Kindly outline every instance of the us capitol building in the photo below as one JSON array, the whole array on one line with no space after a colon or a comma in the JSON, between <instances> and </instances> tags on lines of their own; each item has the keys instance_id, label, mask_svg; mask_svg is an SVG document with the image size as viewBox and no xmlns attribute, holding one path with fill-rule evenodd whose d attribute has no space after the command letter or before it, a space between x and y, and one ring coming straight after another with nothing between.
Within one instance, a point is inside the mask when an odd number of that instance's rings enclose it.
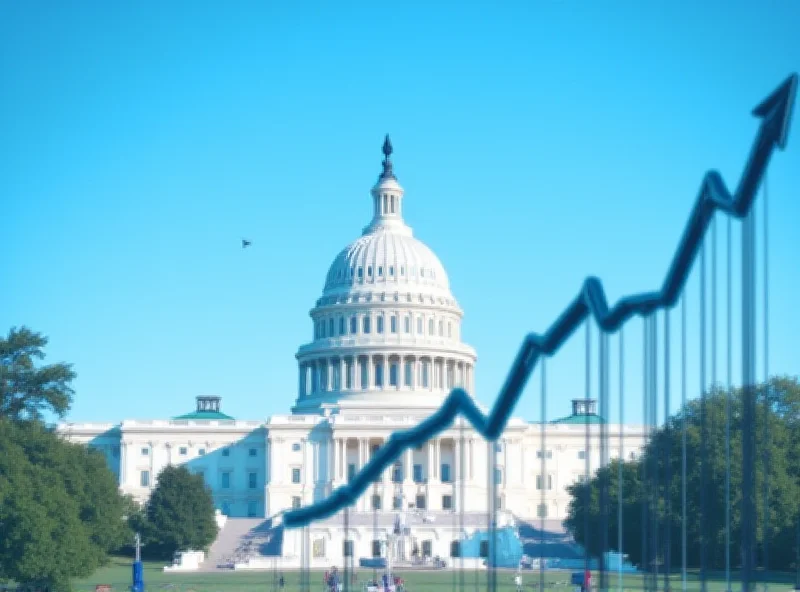
<instances>
[{"instance_id":1,"label":"us capitol building","mask_svg":"<svg viewBox=\"0 0 800 592\"><path fill-rule=\"evenodd\" d=\"M415 237L404 219L405 195L393 171L391 142L386 137L381 174L371 192L372 217L360 236L335 257L327 273L322 293L310 313L314 337L296 352L298 375L297 398L290 414L273 416L264 421L235 419L222 412L220 397L200 396L195 411L171 419L124 420L120 423L61 423L58 430L66 437L104 451L122 492L146 502L163 467L179 463L203 475L221 513L229 518L219 537L243 538L250 526L263 523L274 529L283 511L317 502L348 481L393 432L412 427L436 410L454 386L474 394L475 349L462 341L463 312L451 291L446 270L432 250ZM558 531L570 500L566 487L585 476L587 422L590 426L589 464L594 471L599 465L599 418L593 400L575 399L570 416L544 425L546 450L541 450L542 425L513 417L499 441L489 446L471 426L458 420L450 428L418 449L407 450L347 513L356 557L372 557L374 541L402 515L414 540L406 541L397 558L407 558L413 547L420 556L447 555L451 540L463 538L467 530L486 527L490 477L495 480L495 504L504 524L518 520L545 521ZM313 544L292 539L288 529L278 553L288 560L302 552L322 567L341 560L344 525L341 514L306 528ZM623 426L625 458L637 454L644 442L640 426ZM619 426L609 425L611 458L619 455ZM491 454L496 455L496 470L489 476Z\"/></svg>"}]
</instances>

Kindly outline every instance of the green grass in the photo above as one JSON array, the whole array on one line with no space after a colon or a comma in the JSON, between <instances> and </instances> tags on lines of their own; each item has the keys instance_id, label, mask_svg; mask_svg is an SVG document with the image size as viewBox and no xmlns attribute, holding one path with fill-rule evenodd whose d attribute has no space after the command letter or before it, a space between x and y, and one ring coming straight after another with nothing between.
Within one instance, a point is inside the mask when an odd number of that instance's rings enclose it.
<instances>
[{"instance_id":1,"label":"green grass","mask_svg":"<svg viewBox=\"0 0 800 592\"><path fill-rule=\"evenodd\" d=\"M163 573L164 562L144 562L146 592L277 592L277 575L271 571L249 572L189 573L185 574ZM461 574L447 570L435 571L406 571L398 570L398 574L405 579L408 592L450 592L456 589L461 590ZM128 590L131 582L131 559L114 558L109 565L99 570L89 579L75 582L74 589L78 592L93 592L97 584L110 584L115 592ZM546 588L552 592L573 592L573 587L569 583L570 573L560 572L545 572ZM486 571L465 570L463 592L483 592L486 588ZM793 574L775 574L771 579L770 592L786 592L793 588ZM512 570L500 570L497 576L497 592L515 592ZM300 572L287 570L284 574L286 582L285 592L300 592ZM539 571L523 571L523 582L526 592L535 592L539 582ZM642 575L626 575L623 579L623 590L634 592L643 588ZM359 568L357 572L359 582L350 587L351 592L362 592L363 582L374 577L371 569ZM323 592L322 571L312 571L310 592ZM708 581L707 592L723 592L726 586L720 577ZM700 582L694 573L689 576L688 591L699 592ZM609 574L609 585L613 592L617 591L617 574ZM681 592L680 576L673 576L672 587L675 592ZM593 576L593 584L598 585L598 575ZM734 577L733 590L739 589ZM659 577L659 590L663 585L663 579Z\"/></svg>"}]
</instances>

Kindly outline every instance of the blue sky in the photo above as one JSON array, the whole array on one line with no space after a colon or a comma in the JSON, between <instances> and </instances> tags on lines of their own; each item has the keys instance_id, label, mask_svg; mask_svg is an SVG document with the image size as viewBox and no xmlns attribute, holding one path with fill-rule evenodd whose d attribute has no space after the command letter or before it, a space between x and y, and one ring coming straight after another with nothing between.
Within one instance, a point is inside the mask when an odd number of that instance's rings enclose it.
<instances>
[{"instance_id":1,"label":"blue sky","mask_svg":"<svg viewBox=\"0 0 800 592\"><path fill-rule=\"evenodd\" d=\"M50 336L49 361L70 361L78 373L72 420L167 417L192 409L196 394L220 394L225 412L252 420L288 411L297 391L296 348L313 336L308 312L321 291L327 268L340 248L358 236L370 216L369 190L379 171L383 133L393 134L396 172L406 191L406 220L447 266L454 293L465 311L464 338L478 350L477 396L491 402L525 333L547 328L589 275L601 276L610 299L660 286L705 171L716 167L734 187L758 127L749 110L800 65L799 1L579 1L500 2L502 3L312 2L5 2L0 5L0 217L5 249L0 261L0 331L23 323ZM800 374L800 315L793 308L799 282L800 140L796 116L788 150L774 156L769 174L770 372ZM563 415L584 391L583 337L581 333L548 366L548 416ZM641 323L635 320L626 332L626 420L641 419ZM698 394L698 284L689 282L689 397ZM538 419L538 379L533 379L516 414ZM241 250L241 237L252 238L253 248ZM725 378L722 345L717 377Z\"/></svg>"}]
</instances>

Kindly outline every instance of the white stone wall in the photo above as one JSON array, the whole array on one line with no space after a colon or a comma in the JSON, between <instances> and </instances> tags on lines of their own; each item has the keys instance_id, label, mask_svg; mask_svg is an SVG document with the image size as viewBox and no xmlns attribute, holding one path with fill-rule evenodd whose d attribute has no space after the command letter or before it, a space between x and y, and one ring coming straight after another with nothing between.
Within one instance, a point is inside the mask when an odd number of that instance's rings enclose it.
<instances>
[{"instance_id":1,"label":"white stone wall","mask_svg":"<svg viewBox=\"0 0 800 592\"><path fill-rule=\"evenodd\" d=\"M218 507L232 517L272 516L297 504L306 505L320 500L348 481L349 471L358 471L366 464L372 447L381 445L394 431L414 426L420 419L399 410L386 410L380 415L363 415L361 411L331 417L315 416L275 416L266 422L226 421L125 421L121 424L63 424L59 429L69 439L102 450L118 478L121 490L143 503L156 485L159 472L169 464L184 464L194 472L202 472ZM488 445L472 428L452 428L418 449L406 450L400 458L402 481L394 483L394 466L386 470L381 478L356 504L354 511L371 512L374 494L380 497L381 511L392 512L394 497L403 496L405 509L424 495L425 509L434 512L460 509L463 503L466 512L486 512L489 506L489 455L495 453L500 480L495 491L502 509L527 518L539 518L543 492L547 519L564 519L570 498L566 488L585 474L585 426L579 425L547 424L544 474L542 468L540 426L514 420L496 445ZM639 453L643 443L641 428L625 425L624 451L626 458ZM590 471L594 472L600 465L599 426L591 426ZM610 425L609 459L619 456L619 426ZM462 442L464 449L463 467L456 461ZM448 465L450 483L443 479L442 464ZM415 483L415 464L423 479ZM443 496L450 496L448 509Z\"/></svg>"}]
</instances>

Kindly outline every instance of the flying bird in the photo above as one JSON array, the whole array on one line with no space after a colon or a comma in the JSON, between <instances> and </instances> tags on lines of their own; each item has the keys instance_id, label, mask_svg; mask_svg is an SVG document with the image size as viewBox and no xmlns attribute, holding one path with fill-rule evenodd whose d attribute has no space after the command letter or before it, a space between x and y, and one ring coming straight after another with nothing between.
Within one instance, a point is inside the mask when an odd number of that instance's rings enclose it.
<instances>
[{"instance_id":1,"label":"flying bird","mask_svg":"<svg viewBox=\"0 0 800 592\"><path fill-rule=\"evenodd\" d=\"M250 240L244 239L242 239L242 247L243 249L248 247L252 244Z\"/></svg>"}]
</instances>

